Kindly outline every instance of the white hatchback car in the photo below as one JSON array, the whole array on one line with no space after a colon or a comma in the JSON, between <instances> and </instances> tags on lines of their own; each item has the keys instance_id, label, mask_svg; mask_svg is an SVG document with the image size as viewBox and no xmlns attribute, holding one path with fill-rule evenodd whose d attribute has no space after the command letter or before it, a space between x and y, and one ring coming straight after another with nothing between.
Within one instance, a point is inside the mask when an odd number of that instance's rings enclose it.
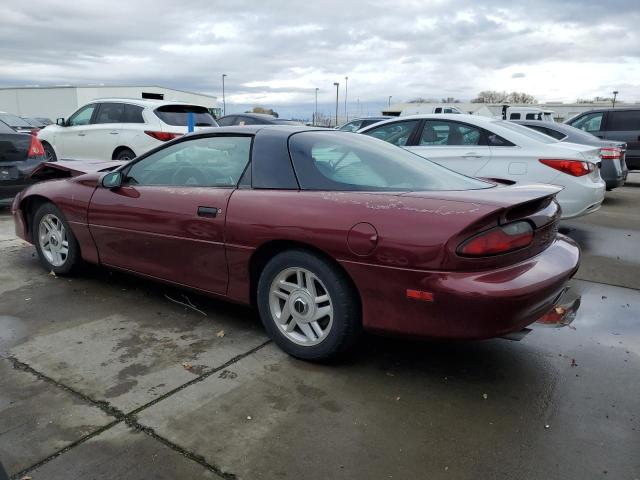
<instances>
[{"instance_id":1,"label":"white hatchback car","mask_svg":"<svg viewBox=\"0 0 640 480\"><path fill-rule=\"evenodd\" d=\"M219 126L206 107L178 102L117 98L95 100L79 109L67 119L59 118L56 123L38 131L38 137L42 143L49 162L59 159L82 160L129 160L167 141L187 133L189 112L193 114L195 128Z\"/></svg>"},{"instance_id":2,"label":"white hatchback car","mask_svg":"<svg viewBox=\"0 0 640 480\"><path fill-rule=\"evenodd\" d=\"M562 218L570 218L588 214L600 208L605 192L605 184L600 175L599 166L601 161L599 149L591 146L560 142L551 137L510 122L486 117L467 115L428 114L410 116L384 121L362 129L357 132L381 139L407 149L446 167L469 176L508 180L516 182L532 182L552 184L565 187L556 197L562 208Z\"/></svg>"}]
</instances>

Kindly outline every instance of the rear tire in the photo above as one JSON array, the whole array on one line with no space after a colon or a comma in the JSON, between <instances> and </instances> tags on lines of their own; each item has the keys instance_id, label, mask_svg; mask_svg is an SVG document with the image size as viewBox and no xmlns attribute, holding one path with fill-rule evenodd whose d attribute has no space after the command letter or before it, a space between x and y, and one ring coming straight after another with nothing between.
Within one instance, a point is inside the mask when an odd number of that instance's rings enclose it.
<instances>
[{"instance_id":1,"label":"rear tire","mask_svg":"<svg viewBox=\"0 0 640 480\"><path fill-rule=\"evenodd\" d=\"M282 350L297 358L313 361L324 361L332 359L347 351L357 339L361 330L361 318L360 305L357 293L345 273L317 254L302 250L289 250L278 254L269 261L261 273L258 284L257 299L261 320L268 334Z\"/></svg>"},{"instance_id":2,"label":"rear tire","mask_svg":"<svg viewBox=\"0 0 640 480\"><path fill-rule=\"evenodd\" d=\"M82 261L78 244L74 235L62 213L53 203L45 203L38 208L33 218L32 227L32 239L35 246L41 263L48 270L58 275L66 275L71 273L79 267Z\"/></svg>"},{"instance_id":3,"label":"rear tire","mask_svg":"<svg viewBox=\"0 0 640 480\"><path fill-rule=\"evenodd\" d=\"M55 152L52 146L46 142L42 142L42 143L44 150L47 163L48 162L55 162L57 161L57 157Z\"/></svg>"},{"instance_id":4,"label":"rear tire","mask_svg":"<svg viewBox=\"0 0 640 480\"><path fill-rule=\"evenodd\" d=\"M119 153L115 156L114 160L123 161L129 161L135 158L136 157L135 153L131 150L127 148L125 148L118 152Z\"/></svg>"}]
</instances>

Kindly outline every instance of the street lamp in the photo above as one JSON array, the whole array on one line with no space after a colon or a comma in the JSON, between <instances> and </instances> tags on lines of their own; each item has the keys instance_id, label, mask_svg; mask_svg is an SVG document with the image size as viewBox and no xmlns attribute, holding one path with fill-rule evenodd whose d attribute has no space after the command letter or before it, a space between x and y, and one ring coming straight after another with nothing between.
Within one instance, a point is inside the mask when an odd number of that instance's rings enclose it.
<instances>
[{"instance_id":1,"label":"street lamp","mask_svg":"<svg viewBox=\"0 0 640 480\"><path fill-rule=\"evenodd\" d=\"M388 96L388 107L390 108L392 96L390 96L392 95Z\"/></svg>"},{"instance_id":2,"label":"street lamp","mask_svg":"<svg viewBox=\"0 0 640 480\"><path fill-rule=\"evenodd\" d=\"M617 95L618 95L619 91L614 91L612 92L614 96L613 98L612 107L613 108L615 108L615 104Z\"/></svg>"},{"instance_id":3,"label":"street lamp","mask_svg":"<svg viewBox=\"0 0 640 480\"><path fill-rule=\"evenodd\" d=\"M348 83L348 76L345 76L345 97L344 101L345 105L345 122L348 122L348 116L347 103Z\"/></svg>"},{"instance_id":4,"label":"street lamp","mask_svg":"<svg viewBox=\"0 0 640 480\"><path fill-rule=\"evenodd\" d=\"M317 106L318 92L319 88L317 86L315 89L315 105L313 121L313 126L317 126L317 110L318 110Z\"/></svg>"},{"instance_id":5,"label":"street lamp","mask_svg":"<svg viewBox=\"0 0 640 480\"><path fill-rule=\"evenodd\" d=\"M336 97L335 116L335 125L337 128L338 124L338 112L339 92L339 83L335 81L333 85L336 87Z\"/></svg>"},{"instance_id":6,"label":"street lamp","mask_svg":"<svg viewBox=\"0 0 640 480\"><path fill-rule=\"evenodd\" d=\"M226 115L226 109L225 90L225 76L226 78L227 74L222 74L222 87L223 107L223 116Z\"/></svg>"}]
</instances>

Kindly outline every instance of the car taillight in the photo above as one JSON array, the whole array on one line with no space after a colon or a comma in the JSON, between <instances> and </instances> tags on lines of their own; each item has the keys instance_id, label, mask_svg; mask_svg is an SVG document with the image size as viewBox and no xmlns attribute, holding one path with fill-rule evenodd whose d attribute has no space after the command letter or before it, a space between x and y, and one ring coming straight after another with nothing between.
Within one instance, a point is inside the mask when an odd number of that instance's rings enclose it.
<instances>
[{"instance_id":1,"label":"car taillight","mask_svg":"<svg viewBox=\"0 0 640 480\"><path fill-rule=\"evenodd\" d=\"M31 135L31 141L30 146L28 152L28 157L37 157L44 156L45 154L44 148L42 144L39 140L36 135Z\"/></svg>"},{"instance_id":2,"label":"car taillight","mask_svg":"<svg viewBox=\"0 0 640 480\"><path fill-rule=\"evenodd\" d=\"M586 175L594 171L596 167L596 165L590 162L575 160L551 159L540 159L539 161L545 165L572 176L578 177Z\"/></svg>"},{"instance_id":3,"label":"car taillight","mask_svg":"<svg viewBox=\"0 0 640 480\"><path fill-rule=\"evenodd\" d=\"M521 221L493 228L468 239L459 246L457 251L459 255L473 257L489 256L507 253L526 247L532 242L534 234L533 229L529 223L525 221Z\"/></svg>"},{"instance_id":4,"label":"car taillight","mask_svg":"<svg viewBox=\"0 0 640 480\"><path fill-rule=\"evenodd\" d=\"M601 159L605 160L606 159L617 159L621 158L622 154L621 150L619 148L615 147L604 147L600 149L600 155Z\"/></svg>"},{"instance_id":5,"label":"car taillight","mask_svg":"<svg viewBox=\"0 0 640 480\"><path fill-rule=\"evenodd\" d=\"M165 132L159 131L145 131L146 134L158 140L163 141L168 141L183 135L182 133Z\"/></svg>"}]
</instances>

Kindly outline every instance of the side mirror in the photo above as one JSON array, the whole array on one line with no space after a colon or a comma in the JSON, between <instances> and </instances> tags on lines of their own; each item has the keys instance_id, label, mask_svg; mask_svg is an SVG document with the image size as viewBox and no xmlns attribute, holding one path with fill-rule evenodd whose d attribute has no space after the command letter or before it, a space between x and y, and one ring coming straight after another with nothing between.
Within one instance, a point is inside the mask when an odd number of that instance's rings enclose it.
<instances>
[{"instance_id":1,"label":"side mirror","mask_svg":"<svg viewBox=\"0 0 640 480\"><path fill-rule=\"evenodd\" d=\"M56 119L56 124L59 126L66 126L65 118L61 117Z\"/></svg>"},{"instance_id":2,"label":"side mirror","mask_svg":"<svg viewBox=\"0 0 640 480\"><path fill-rule=\"evenodd\" d=\"M112 189L119 188L122 184L122 173L119 171L115 171L108 173L102 177L101 184L104 188Z\"/></svg>"}]
</instances>

